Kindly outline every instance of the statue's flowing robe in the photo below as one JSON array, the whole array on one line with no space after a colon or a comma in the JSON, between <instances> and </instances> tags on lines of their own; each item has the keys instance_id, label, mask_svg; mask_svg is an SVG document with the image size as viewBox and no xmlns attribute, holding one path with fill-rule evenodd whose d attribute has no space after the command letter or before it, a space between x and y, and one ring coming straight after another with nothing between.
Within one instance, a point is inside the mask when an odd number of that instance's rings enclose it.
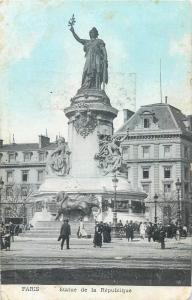
<instances>
[{"instance_id":1,"label":"statue's flowing robe","mask_svg":"<svg viewBox=\"0 0 192 300\"><path fill-rule=\"evenodd\" d=\"M104 60L104 53L103 49L105 48L105 43L100 39L97 39L93 40L84 40L84 47L85 55L86 59L83 72L82 81L82 87L85 88L100 88L101 85L103 81L104 80L106 84L108 81L108 71L106 62Z\"/></svg>"}]
</instances>

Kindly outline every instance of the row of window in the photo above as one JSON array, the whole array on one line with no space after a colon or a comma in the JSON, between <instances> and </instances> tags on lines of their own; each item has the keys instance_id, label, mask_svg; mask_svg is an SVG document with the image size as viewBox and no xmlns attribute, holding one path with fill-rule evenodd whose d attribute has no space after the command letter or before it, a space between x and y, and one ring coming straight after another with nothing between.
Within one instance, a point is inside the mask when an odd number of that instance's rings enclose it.
<instances>
[{"instance_id":1,"label":"row of window","mask_svg":"<svg viewBox=\"0 0 192 300\"><path fill-rule=\"evenodd\" d=\"M29 187L28 186L24 186L22 187L21 188L21 195L22 197L26 197L28 195L29 191ZM8 186L6 189L6 197L10 197L13 196L14 192L12 186Z\"/></svg>"},{"instance_id":2,"label":"row of window","mask_svg":"<svg viewBox=\"0 0 192 300\"><path fill-rule=\"evenodd\" d=\"M170 183L164 183L163 185L163 189L164 193L170 193L172 190L172 184ZM151 185L147 183L143 183L142 186L143 191L148 194L150 194L151 190Z\"/></svg>"},{"instance_id":3,"label":"row of window","mask_svg":"<svg viewBox=\"0 0 192 300\"><path fill-rule=\"evenodd\" d=\"M170 179L172 176L172 167L168 166L166 167L164 167L164 179ZM149 179L150 177L150 167L144 167L142 170L143 175L143 179ZM184 169L184 179L187 180L189 179L189 169L190 168L186 167Z\"/></svg>"},{"instance_id":4,"label":"row of window","mask_svg":"<svg viewBox=\"0 0 192 300\"><path fill-rule=\"evenodd\" d=\"M150 146L142 146L142 158L147 159L151 158L150 153ZM164 145L164 158L170 158L171 156L171 145ZM130 158L130 148L128 145L127 147L123 147L122 151L123 153L123 159L125 159L125 160ZM33 152L24 152L23 155L23 161L26 162L30 162L32 159ZM38 154L38 158L39 162L44 162L47 158L48 153L43 152L39 152ZM8 159L9 163L14 163L16 160L17 153L9 153L8 155ZM188 148L187 146L184 146L184 157L187 158L189 157L189 153Z\"/></svg>"},{"instance_id":5,"label":"row of window","mask_svg":"<svg viewBox=\"0 0 192 300\"><path fill-rule=\"evenodd\" d=\"M145 179L149 179L150 177L150 167L143 167L142 170L142 178ZM170 179L171 177L171 167L164 167L164 179ZM129 167L128 169L128 180L129 178Z\"/></svg>"},{"instance_id":6,"label":"row of window","mask_svg":"<svg viewBox=\"0 0 192 300\"><path fill-rule=\"evenodd\" d=\"M148 159L151 158L150 147L152 146L142 146L142 158ZM163 148L163 154L164 158L170 158L172 153L171 152L171 145L164 145ZM123 147L122 151L123 157L124 160L130 159L130 146L125 146L127 147ZM189 158L189 148L186 146L184 146L184 158Z\"/></svg>"},{"instance_id":7,"label":"row of window","mask_svg":"<svg viewBox=\"0 0 192 300\"><path fill-rule=\"evenodd\" d=\"M29 170L22 170L21 173L21 181L27 183L25 182L29 182ZM14 171L7 171L7 183L11 183L14 182ZM43 180L44 174L44 170L37 170L37 181L40 182Z\"/></svg>"},{"instance_id":8,"label":"row of window","mask_svg":"<svg viewBox=\"0 0 192 300\"><path fill-rule=\"evenodd\" d=\"M147 159L151 158L150 153L150 146L142 146L142 158L146 158ZM165 145L164 148L164 158L170 158L171 154L171 145ZM123 159L125 159L125 160L130 158L130 148L128 145L127 147L123 147Z\"/></svg>"},{"instance_id":9,"label":"row of window","mask_svg":"<svg viewBox=\"0 0 192 300\"><path fill-rule=\"evenodd\" d=\"M163 192L166 193L171 193L174 189L175 191L175 188L174 184L170 183L164 183L163 186ZM151 185L147 183L143 183L142 186L143 191L148 194L150 194L151 190L150 191ZM184 193L187 194L188 194L189 190L189 185L190 184L186 183L184 185Z\"/></svg>"},{"instance_id":10,"label":"row of window","mask_svg":"<svg viewBox=\"0 0 192 300\"><path fill-rule=\"evenodd\" d=\"M31 152L24 152L23 155L23 161L25 162L29 162L33 159L32 158L33 153ZM15 153L9 153L8 155L8 159L9 163L13 163L17 161L16 160L17 154ZM44 162L47 157L47 153L41 152L38 153L38 158L39 162Z\"/></svg>"}]
</instances>

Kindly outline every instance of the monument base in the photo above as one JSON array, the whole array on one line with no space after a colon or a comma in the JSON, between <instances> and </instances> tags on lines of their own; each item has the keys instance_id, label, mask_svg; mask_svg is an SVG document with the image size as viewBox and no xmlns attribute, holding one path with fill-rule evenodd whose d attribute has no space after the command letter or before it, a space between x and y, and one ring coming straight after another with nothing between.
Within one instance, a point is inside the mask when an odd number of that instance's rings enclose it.
<instances>
[{"instance_id":1,"label":"monument base","mask_svg":"<svg viewBox=\"0 0 192 300\"><path fill-rule=\"evenodd\" d=\"M70 202L70 207L65 208L63 216L59 217L59 221L64 217L72 221L77 221L81 217L90 222L95 221L113 222L113 211L114 197L113 176L107 175L108 176L97 177L77 178L70 176L53 176L47 177L43 184L41 186L37 194L35 194L30 198L32 211L31 215L31 219L46 220L49 218L52 220L56 218L58 211L62 208L61 203L56 202L58 193L66 193L70 200L65 200ZM116 192L117 209L117 215L118 219L124 222L127 220L131 220L140 222L145 220L145 216L142 210L140 212L134 213L129 207L132 201L141 205L142 208L144 198L146 197L145 193L137 191L133 191L125 177L121 176L118 176L118 185ZM48 213L43 212L43 207L46 207ZM38 208L38 212L36 212L36 208Z\"/></svg>"}]
</instances>

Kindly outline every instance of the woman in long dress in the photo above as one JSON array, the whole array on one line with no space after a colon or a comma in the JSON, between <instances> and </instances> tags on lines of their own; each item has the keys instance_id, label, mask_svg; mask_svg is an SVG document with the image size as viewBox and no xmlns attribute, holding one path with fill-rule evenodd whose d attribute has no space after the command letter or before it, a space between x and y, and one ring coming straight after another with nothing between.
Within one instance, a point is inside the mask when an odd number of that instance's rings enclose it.
<instances>
[{"instance_id":1,"label":"woman in long dress","mask_svg":"<svg viewBox=\"0 0 192 300\"><path fill-rule=\"evenodd\" d=\"M82 219L80 219L80 222L77 234L78 238L87 237L87 233L84 228L84 224Z\"/></svg>"},{"instance_id":2,"label":"woman in long dress","mask_svg":"<svg viewBox=\"0 0 192 300\"><path fill-rule=\"evenodd\" d=\"M101 248L102 244L102 239L103 225L100 223L96 223L95 230L94 239L93 241L94 247L98 247L97 246Z\"/></svg>"},{"instance_id":3,"label":"woman in long dress","mask_svg":"<svg viewBox=\"0 0 192 300\"><path fill-rule=\"evenodd\" d=\"M139 230L140 230L140 236L143 240L145 238L146 228L145 224L141 222Z\"/></svg>"}]
</instances>

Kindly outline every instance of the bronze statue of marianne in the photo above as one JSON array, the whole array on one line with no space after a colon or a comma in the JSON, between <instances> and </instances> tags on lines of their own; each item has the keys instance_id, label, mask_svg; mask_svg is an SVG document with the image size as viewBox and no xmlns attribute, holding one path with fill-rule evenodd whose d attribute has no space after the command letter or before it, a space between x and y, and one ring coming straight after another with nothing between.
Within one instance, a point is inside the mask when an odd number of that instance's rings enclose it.
<instances>
[{"instance_id":1,"label":"bronze statue of marianne","mask_svg":"<svg viewBox=\"0 0 192 300\"><path fill-rule=\"evenodd\" d=\"M109 83L108 82L108 69L107 54L104 41L100 39L98 39L98 35L99 35L97 30L94 26L89 32L90 40L78 38L80 37L75 33L73 25L75 24L74 14L72 18L69 22L70 30L72 33L75 39L80 43L84 45L85 57L86 59L83 72L81 89L101 89L102 82L103 84L103 91L105 88L105 84Z\"/></svg>"}]
</instances>

